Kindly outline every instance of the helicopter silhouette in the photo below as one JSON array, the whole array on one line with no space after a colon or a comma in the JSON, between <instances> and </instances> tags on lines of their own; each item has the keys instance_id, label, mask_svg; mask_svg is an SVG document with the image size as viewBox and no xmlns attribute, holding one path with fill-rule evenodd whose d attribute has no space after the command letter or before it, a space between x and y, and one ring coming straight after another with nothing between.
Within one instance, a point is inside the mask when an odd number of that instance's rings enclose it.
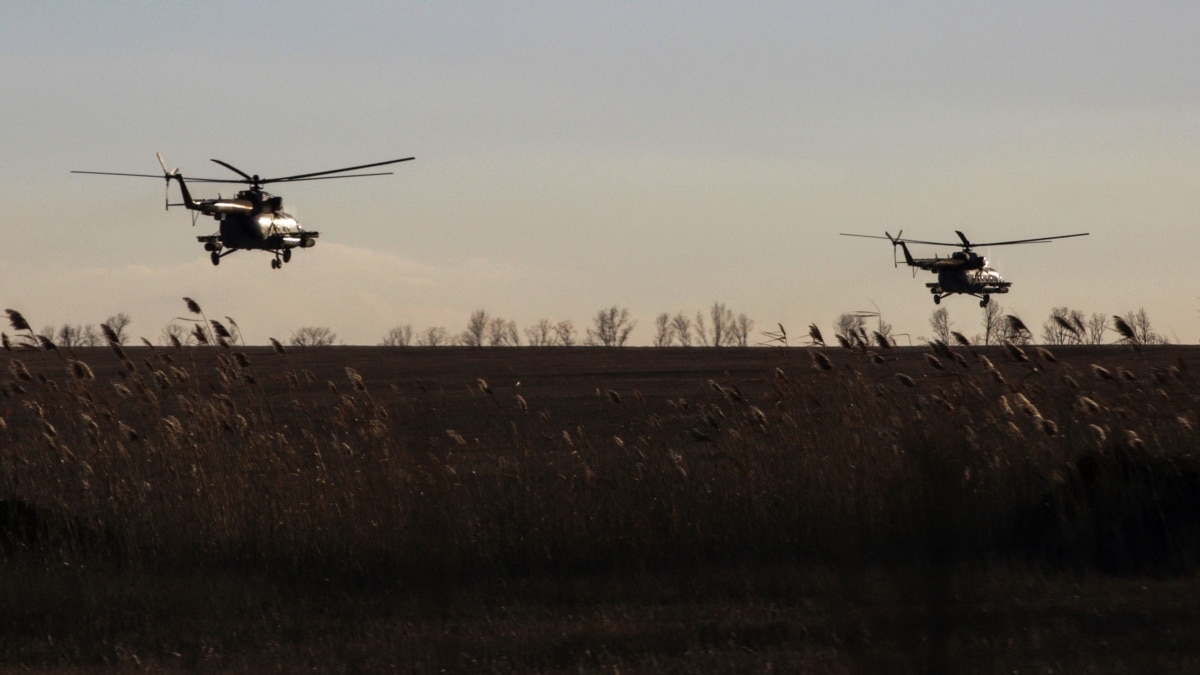
<instances>
[{"instance_id":1,"label":"helicopter silhouette","mask_svg":"<svg viewBox=\"0 0 1200 675\"><path fill-rule=\"evenodd\" d=\"M304 229L292 215L283 210L283 197L272 195L261 188L266 184L316 180L391 175L392 171L342 175L334 175L409 161L416 158L411 157L330 170L270 178L251 175L224 161L216 159L212 161L238 174L240 178L185 178L177 168L169 172L161 155L156 153L163 175L94 171L74 171L70 173L135 177L161 178L165 180L165 205L168 211L172 206L183 206L194 212L192 218L194 226L199 215L211 216L220 223L217 234L196 237L208 252L213 265L218 265L223 257L240 250L263 250L273 254L272 269L279 269L291 259L293 249L314 247L320 232ZM249 187L238 192L235 198L195 199L190 194L187 181L195 183L243 184ZM183 201L175 204L169 201L169 189L172 179L179 184Z\"/></svg>"},{"instance_id":2,"label":"helicopter silhouette","mask_svg":"<svg viewBox=\"0 0 1200 675\"><path fill-rule=\"evenodd\" d=\"M1048 243L1054 240L1085 236L1090 233L1080 233L986 243L973 243L960 231L956 230L960 243L935 242L902 238L902 230L895 238L885 231L885 236L842 233L842 236L887 239L893 244L893 251L898 246L903 252L906 264L914 269L923 269L938 275L938 282L925 283L933 295L935 304L939 304L944 297L954 294L965 294L980 298L980 307L987 307L991 294L1007 294L1013 282L1004 280L998 271L989 265L987 259L974 251L974 247L997 246L1037 243ZM948 257L914 258L906 246L910 243L939 246L960 247L961 251L955 251ZM898 264L894 257L894 265Z\"/></svg>"}]
</instances>

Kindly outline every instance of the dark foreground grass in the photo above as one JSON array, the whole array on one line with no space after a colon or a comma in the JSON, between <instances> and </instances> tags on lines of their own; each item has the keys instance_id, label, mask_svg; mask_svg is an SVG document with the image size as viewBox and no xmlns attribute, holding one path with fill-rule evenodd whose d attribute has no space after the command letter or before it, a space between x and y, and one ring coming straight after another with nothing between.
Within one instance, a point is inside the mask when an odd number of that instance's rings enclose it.
<instances>
[{"instance_id":1,"label":"dark foreground grass","mask_svg":"<svg viewBox=\"0 0 1200 675\"><path fill-rule=\"evenodd\" d=\"M6 668L61 670L77 669L286 671L529 672L770 672L1194 672L1200 661L1195 631L1199 608L1193 580L1131 580L1093 575L1045 576L1007 567L939 574L934 589L925 571L877 567L753 564L630 574L540 576L471 581L444 588L411 589L398 583L366 591L334 585L285 585L270 577L183 572L167 574L119 574L60 569L6 576L0 584L4 620L1 645Z\"/></svg>"},{"instance_id":2,"label":"dark foreground grass","mask_svg":"<svg viewBox=\"0 0 1200 675\"><path fill-rule=\"evenodd\" d=\"M1194 454L1197 407L1193 351L951 349L811 352L807 350L310 350L126 349L12 352L0 400L0 667L51 670L125 669L691 672L1196 671L1200 549L1200 474Z\"/></svg>"}]
</instances>

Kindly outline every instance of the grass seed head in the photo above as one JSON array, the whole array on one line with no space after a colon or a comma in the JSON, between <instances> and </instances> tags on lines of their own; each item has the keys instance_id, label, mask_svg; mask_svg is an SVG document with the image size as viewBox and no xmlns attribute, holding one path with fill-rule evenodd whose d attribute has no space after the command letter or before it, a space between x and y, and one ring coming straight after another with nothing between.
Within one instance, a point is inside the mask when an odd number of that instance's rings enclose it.
<instances>
[{"instance_id":1,"label":"grass seed head","mask_svg":"<svg viewBox=\"0 0 1200 675\"><path fill-rule=\"evenodd\" d=\"M1028 356L1020 347L1010 341L1005 340L1004 345L1010 356L1013 359L1020 362L1028 362Z\"/></svg>"},{"instance_id":2,"label":"grass seed head","mask_svg":"<svg viewBox=\"0 0 1200 675\"><path fill-rule=\"evenodd\" d=\"M11 309L7 309L5 310L12 328L17 331L32 331L30 325L23 315L19 311Z\"/></svg>"},{"instance_id":3,"label":"grass seed head","mask_svg":"<svg viewBox=\"0 0 1200 675\"><path fill-rule=\"evenodd\" d=\"M1057 435L1058 429L1057 424L1052 420L1039 417L1038 420L1038 424L1043 433L1049 436L1053 436Z\"/></svg>"},{"instance_id":4,"label":"grass seed head","mask_svg":"<svg viewBox=\"0 0 1200 675\"><path fill-rule=\"evenodd\" d=\"M365 393L366 391L366 386L360 373L352 367L347 367L344 368L348 379L351 383L355 390Z\"/></svg>"},{"instance_id":5,"label":"grass seed head","mask_svg":"<svg viewBox=\"0 0 1200 675\"><path fill-rule=\"evenodd\" d=\"M999 399L1002 412L1005 416L1010 417L1014 416L1015 414L1013 410L1006 397L1002 395Z\"/></svg>"},{"instance_id":6,"label":"grass seed head","mask_svg":"<svg viewBox=\"0 0 1200 675\"><path fill-rule=\"evenodd\" d=\"M1016 403L1018 408L1031 417L1036 418L1040 418L1041 416L1040 412L1024 394L1018 392L1015 396Z\"/></svg>"},{"instance_id":7,"label":"grass seed head","mask_svg":"<svg viewBox=\"0 0 1200 675\"><path fill-rule=\"evenodd\" d=\"M822 353L815 350L811 352L814 368L824 371L833 371L833 363Z\"/></svg>"},{"instance_id":8,"label":"grass seed head","mask_svg":"<svg viewBox=\"0 0 1200 675\"><path fill-rule=\"evenodd\" d=\"M13 377L22 382L32 382L34 378L33 377L23 362L17 359L11 359L9 369Z\"/></svg>"},{"instance_id":9,"label":"grass seed head","mask_svg":"<svg viewBox=\"0 0 1200 675\"><path fill-rule=\"evenodd\" d=\"M1131 449L1144 450L1145 446L1143 441L1135 430L1127 429L1125 432L1125 438L1127 447Z\"/></svg>"},{"instance_id":10,"label":"grass seed head","mask_svg":"<svg viewBox=\"0 0 1200 675\"><path fill-rule=\"evenodd\" d=\"M95 380L94 374L90 367L85 363L76 359L72 359L69 363L69 369L71 377L78 380Z\"/></svg>"}]
</instances>

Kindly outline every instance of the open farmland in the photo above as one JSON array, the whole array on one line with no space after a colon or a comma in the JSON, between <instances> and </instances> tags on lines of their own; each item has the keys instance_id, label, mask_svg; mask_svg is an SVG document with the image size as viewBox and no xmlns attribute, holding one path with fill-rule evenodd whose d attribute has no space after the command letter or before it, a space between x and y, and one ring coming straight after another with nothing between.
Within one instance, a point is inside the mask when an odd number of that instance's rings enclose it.
<instances>
[{"instance_id":1,"label":"open farmland","mask_svg":"<svg viewBox=\"0 0 1200 675\"><path fill-rule=\"evenodd\" d=\"M1127 347L891 349L309 348L125 348L10 352L0 406L0 540L4 547L0 663L9 668L137 668L595 671L938 670L1194 671L1200 662L1193 632L1200 612L1195 575L1200 556L1200 475L1195 455L1200 349Z\"/></svg>"}]
</instances>

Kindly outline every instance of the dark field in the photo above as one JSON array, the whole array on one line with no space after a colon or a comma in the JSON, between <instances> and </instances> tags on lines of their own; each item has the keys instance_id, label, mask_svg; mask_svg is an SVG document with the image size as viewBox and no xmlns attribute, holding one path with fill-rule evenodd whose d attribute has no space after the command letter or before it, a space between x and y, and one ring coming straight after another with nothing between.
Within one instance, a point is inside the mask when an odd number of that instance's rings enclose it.
<instances>
[{"instance_id":1,"label":"dark field","mask_svg":"<svg viewBox=\"0 0 1200 675\"><path fill-rule=\"evenodd\" d=\"M813 349L464 348L158 349L9 351L0 403L0 670L122 670L568 672L1200 672L1200 463L1195 455L1200 349L1177 347L976 348L871 350Z\"/></svg>"}]
</instances>

